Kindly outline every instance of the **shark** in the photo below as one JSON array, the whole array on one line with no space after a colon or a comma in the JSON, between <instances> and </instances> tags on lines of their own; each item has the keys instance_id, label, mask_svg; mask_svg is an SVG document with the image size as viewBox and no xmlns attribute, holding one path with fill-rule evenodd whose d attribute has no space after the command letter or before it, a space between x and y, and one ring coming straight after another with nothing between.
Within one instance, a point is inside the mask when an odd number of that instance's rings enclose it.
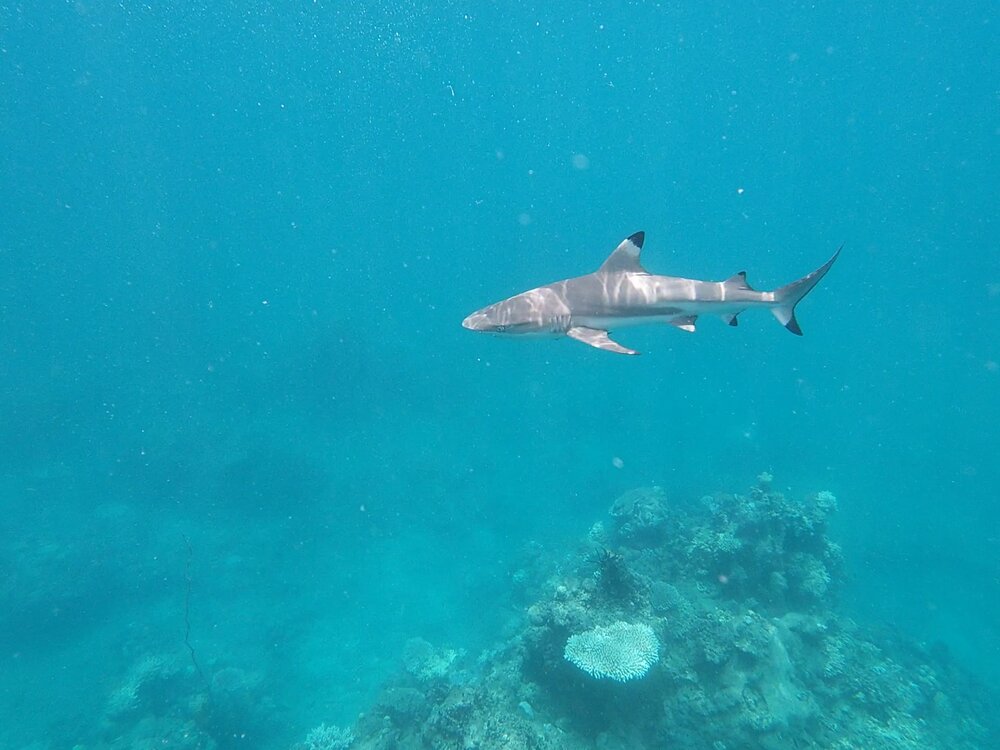
<instances>
[{"instance_id":1,"label":"shark","mask_svg":"<svg viewBox=\"0 0 1000 750\"><path fill-rule=\"evenodd\" d=\"M643 266L640 258L646 233L639 231L624 239L595 272L545 285L520 293L471 313L462 322L463 327L474 331L516 336L566 336L601 350L626 355L639 354L611 338L611 332L620 328L651 323L664 323L686 332L694 332L699 315L717 315L731 326L737 326L739 314L748 309L768 309L791 334L803 335L795 314L796 306L825 276L839 256L843 246L823 265L799 279L772 291L757 291L748 284L744 270L722 281L709 281L651 274Z\"/></svg>"}]
</instances>

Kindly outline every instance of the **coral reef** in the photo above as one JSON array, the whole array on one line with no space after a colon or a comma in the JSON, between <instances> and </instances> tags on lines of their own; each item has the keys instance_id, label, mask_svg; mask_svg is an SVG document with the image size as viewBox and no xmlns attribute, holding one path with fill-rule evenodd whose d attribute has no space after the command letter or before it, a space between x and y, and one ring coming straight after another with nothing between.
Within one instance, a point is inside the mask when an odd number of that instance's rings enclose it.
<instances>
[{"instance_id":1,"label":"coral reef","mask_svg":"<svg viewBox=\"0 0 1000 750\"><path fill-rule=\"evenodd\" d=\"M825 491L794 501L774 489L772 478L763 474L751 491L675 502L660 488L634 490L615 500L608 517L595 523L572 550L561 553L529 543L511 570L511 601L518 603L503 640L476 657L417 638L405 643L397 673L386 682L368 710L350 728L321 723L295 745L276 717L283 711L269 696L267 674L216 659L195 666L188 652L148 653L129 647L106 694L97 727L80 737L88 750L169 747L192 750L229 750L248 747L312 750L637 750L668 747L672 750L755 748L765 749L966 750L1000 746L986 692L973 684L940 653L932 653L890 632L875 632L838 612L837 599L844 582L841 550L827 535L837 498Z\"/></svg>"},{"instance_id":2,"label":"coral reef","mask_svg":"<svg viewBox=\"0 0 1000 750\"><path fill-rule=\"evenodd\" d=\"M146 654L133 664L118 687L114 689L106 701L105 717L108 722L118 721L132 713L140 711L144 707L152 707L162 704L165 696L169 695L177 682L183 680L182 671L176 659L159 654Z\"/></svg>"},{"instance_id":3,"label":"coral reef","mask_svg":"<svg viewBox=\"0 0 1000 750\"><path fill-rule=\"evenodd\" d=\"M191 750L217 750L221 746L205 727L201 719L206 713L208 695L202 692L188 663L182 655L146 654L139 657L127 671L118 685L110 692L100 724L102 732L86 746L101 750L119 750L165 746Z\"/></svg>"},{"instance_id":4,"label":"coral reef","mask_svg":"<svg viewBox=\"0 0 1000 750\"><path fill-rule=\"evenodd\" d=\"M746 495L719 494L691 502L671 502L660 488L634 490L614 501L608 522L596 523L580 546L561 561L547 559L532 547L511 578L525 606L509 627L510 636L474 660L419 640L408 643L402 668L353 728L352 750L472 750L616 750L669 747L675 750L743 748L931 749L999 746L980 693L947 662L914 645L869 631L837 612L836 598L843 581L840 548L827 537L827 521L836 508L835 496L824 491L795 502L773 489L770 475L763 475Z\"/></svg>"},{"instance_id":5,"label":"coral reef","mask_svg":"<svg viewBox=\"0 0 1000 750\"><path fill-rule=\"evenodd\" d=\"M108 695L97 735L88 739L87 750L121 750L139 748L169 747L184 750L221 750L261 743L273 730L270 721L276 707L263 689L264 675L230 666L221 666L209 670L206 683L194 668L186 651L170 655L148 654L139 656ZM338 747L316 743L315 750Z\"/></svg>"}]
</instances>

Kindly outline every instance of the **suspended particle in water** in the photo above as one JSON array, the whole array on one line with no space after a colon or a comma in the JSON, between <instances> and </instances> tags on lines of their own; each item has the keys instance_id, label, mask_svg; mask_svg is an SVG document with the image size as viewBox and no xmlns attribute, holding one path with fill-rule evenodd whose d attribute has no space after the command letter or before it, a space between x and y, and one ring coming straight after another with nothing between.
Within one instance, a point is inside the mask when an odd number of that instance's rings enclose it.
<instances>
[{"instance_id":1,"label":"suspended particle in water","mask_svg":"<svg viewBox=\"0 0 1000 750\"><path fill-rule=\"evenodd\" d=\"M617 469L622 469L624 466L624 462L619 456L613 457L611 462L613 466Z\"/></svg>"},{"instance_id":2,"label":"suspended particle in water","mask_svg":"<svg viewBox=\"0 0 1000 750\"><path fill-rule=\"evenodd\" d=\"M581 171L589 168L590 164L589 157L581 153L577 153L572 156L571 162L574 168Z\"/></svg>"}]
</instances>

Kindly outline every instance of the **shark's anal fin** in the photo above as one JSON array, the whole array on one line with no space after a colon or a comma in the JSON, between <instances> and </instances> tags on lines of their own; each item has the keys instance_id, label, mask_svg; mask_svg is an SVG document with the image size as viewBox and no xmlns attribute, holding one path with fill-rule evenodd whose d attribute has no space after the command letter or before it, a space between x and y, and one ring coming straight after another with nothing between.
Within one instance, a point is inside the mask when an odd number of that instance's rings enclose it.
<instances>
[{"instance_id":1,"label":"shark's anal fin","mask_svg":"<svg viewBox=\"0 0 1000 750\"><path fill-rule=\"evenodd\" d=\"M611 339L607 331L579 326L569 328L566 332L567 335L577 340L596 348L609 351L616 353L630 355L637 355L639 352L624 347Z\"/></svg>"},{"instance_id":2,"label":"shark's anal fin","mask_svg":"<svg viewBox=\"0 0 1000 750\"><path fill-rule=\"evenodd\" d=\"M696 331L695 324L698 316L680 316L672 318L667 322L678 329L693 333Z\"/></svg>"}]
</instances>

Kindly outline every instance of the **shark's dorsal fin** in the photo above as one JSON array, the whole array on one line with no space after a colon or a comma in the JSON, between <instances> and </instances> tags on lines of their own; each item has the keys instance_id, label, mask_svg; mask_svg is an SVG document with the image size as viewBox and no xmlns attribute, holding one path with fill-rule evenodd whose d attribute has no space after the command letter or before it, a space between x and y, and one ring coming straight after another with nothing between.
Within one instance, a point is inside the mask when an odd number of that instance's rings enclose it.
<instances>
[{"instance_id":1,"label":"shark's dorsal fin","mask_svg":"<svg viewBox=\"0 0 1000 750\"><path fill-rule=\"evenodd\" d=\"M746 280L746 271L740 271L727 279L723 282L727 287L749 291L753 291L752 287L750 287Z\"/></svg>"},{"instance_id":2,"label":"shark's dorsal fin","mask_svg":"<svg viewBox=\"0 0 1000 750\"><path fill-rule=\"evenodd\" d=\"M598 270L598 273L647 273L640 263L640 255L644 240L644 231L639 231L628 237L615 249Z\"/></svg>"}]
</instances>

